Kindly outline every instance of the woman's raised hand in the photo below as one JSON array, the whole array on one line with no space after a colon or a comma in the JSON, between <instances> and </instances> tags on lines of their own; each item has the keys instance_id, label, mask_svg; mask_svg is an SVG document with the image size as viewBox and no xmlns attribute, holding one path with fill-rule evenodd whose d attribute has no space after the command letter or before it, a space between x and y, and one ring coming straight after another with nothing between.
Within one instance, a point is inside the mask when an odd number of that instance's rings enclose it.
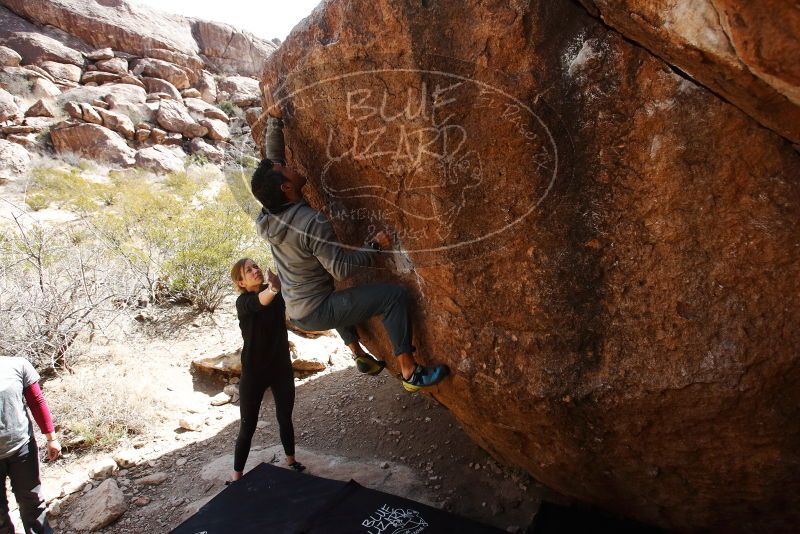
<instances>
[{"instance_id":1,"label":"woman's raised hand","mask_svg":"<svg viewBox=\"0 0 800 534\"><path fill-rule=\"evenodd\" d=\"M280 281L277 275L269 269L267 271L267 280L268 284L274 288L275 290L280 291L281 287Z\"/></svg>"}]
</instances>

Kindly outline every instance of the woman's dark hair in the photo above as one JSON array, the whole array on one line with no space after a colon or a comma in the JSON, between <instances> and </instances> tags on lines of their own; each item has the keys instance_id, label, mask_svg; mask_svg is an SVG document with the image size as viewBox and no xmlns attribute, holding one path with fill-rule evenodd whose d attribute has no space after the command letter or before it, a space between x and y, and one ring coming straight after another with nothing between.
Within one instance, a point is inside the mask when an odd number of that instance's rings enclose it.
<instances>
[{"instance_id":1,"label":"woman's dark hair","mask_svg":"<svg viewBox=\"0 0 800 534\"><path fill-rule=\"evenodd\" d=\"M255 198L269 211L273 211L279 208L289 201L281 189L281 185L289 180L282 173L274 168L274 163L268 159L263 159L253 174L251 180L251 191Z\"/></svg>"}]
</instances>

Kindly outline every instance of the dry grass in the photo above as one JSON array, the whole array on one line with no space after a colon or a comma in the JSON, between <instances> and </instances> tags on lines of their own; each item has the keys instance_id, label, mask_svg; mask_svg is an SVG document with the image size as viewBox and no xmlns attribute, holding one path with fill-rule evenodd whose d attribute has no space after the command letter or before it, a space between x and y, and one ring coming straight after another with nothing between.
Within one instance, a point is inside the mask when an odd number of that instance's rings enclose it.
<instances>
[{"instance_id":1,"label":"dry grass","mask_svg":"<svg viewBox=\"0 0 800 534\"><path fill-rule=\"evenodd\" d=\"M45 393L56 423L60 428L64 444L71 448L112 449L121 439L145 433L156 422L163 407L158 401L151 385L133 369L128 369L115 365L106 365L96 369L88 365L79 367L75 372L47 382Z\"/></svg>"}]
</instances>

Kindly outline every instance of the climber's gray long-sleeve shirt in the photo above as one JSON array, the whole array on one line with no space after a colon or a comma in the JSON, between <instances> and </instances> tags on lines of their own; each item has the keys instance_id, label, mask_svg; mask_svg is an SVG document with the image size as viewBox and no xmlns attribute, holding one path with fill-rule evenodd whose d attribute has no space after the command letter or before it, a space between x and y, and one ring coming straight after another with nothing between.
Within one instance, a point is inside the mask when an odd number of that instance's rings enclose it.
<instances>
[{"instance_id":1,"label":"climber's gray long-sleeve shirt","mask_svg":"<svg viewBox=\"0 0 800 534\"><path fill-rule=\"evenodd\" d=\"M293 319L302 319L315 310L329 294L335 290L333 279L342 280L352 275L358 268L372 265L374 252L369 250L348 250L338 242L330 222L324 215L303 202L292 204L281 212L273 214L262 210L255 222L260 235L270 243L276 264L288 315ZM269 118L265 140L267 157L274 162L283 162L284 154L282 123L279 119Z\"/></svg>"}]
</instances>

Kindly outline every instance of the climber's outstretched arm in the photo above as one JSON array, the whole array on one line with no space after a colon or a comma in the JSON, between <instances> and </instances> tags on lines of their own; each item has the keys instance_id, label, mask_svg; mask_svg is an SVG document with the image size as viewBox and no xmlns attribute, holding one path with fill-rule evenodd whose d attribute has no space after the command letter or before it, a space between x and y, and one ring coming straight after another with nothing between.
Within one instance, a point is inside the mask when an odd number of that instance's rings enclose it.
<instances>
[{"instance_id":1,"label":"climber's outstretched arm","mask_svg":"<svg viewBox=\"0 0 800 534\"><path fill-rule=\"evenodd\" d=\"M285 144L283 132L283 122L281 118L270 116L267 123L267 128L265 138L265 150L266 158L270 160L274 163L285 165Z\"/></svg>"},{"instance_id":2,"label":"climber's outstretched arm","mask_svg":"<svg viewBox=\"0 0 800 534\"><path fill-rule=\"evenodd\" d=\"M264 86L264 92L266 111L269 115L265 137L265 157L275 163L286 164L285 157L285 144L283 132L283 126L282 113L279 106L275 103L270 86Z\"/></svg>"}]
</instances>

